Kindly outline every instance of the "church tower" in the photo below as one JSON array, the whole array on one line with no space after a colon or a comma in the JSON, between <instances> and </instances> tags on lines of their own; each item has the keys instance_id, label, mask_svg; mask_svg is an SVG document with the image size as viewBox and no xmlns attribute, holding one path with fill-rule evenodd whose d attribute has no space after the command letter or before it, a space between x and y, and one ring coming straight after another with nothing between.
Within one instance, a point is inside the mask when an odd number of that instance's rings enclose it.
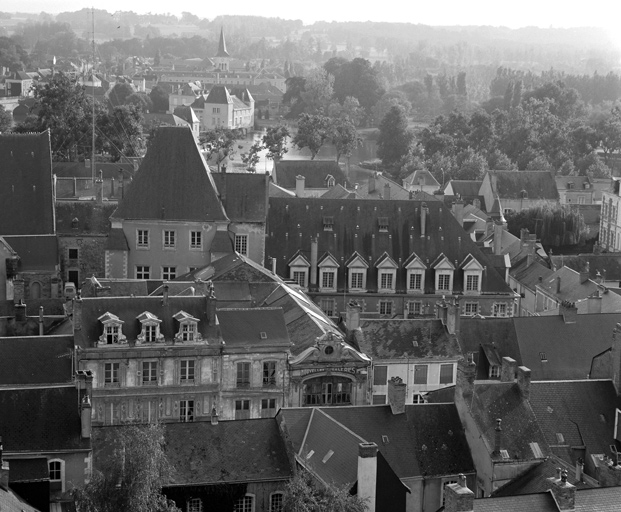
<instances>
[{"instance_id":1,"label":"church tower","mask_svg":"<svg viewBox=\"0 0 621 512\"><path fill-rule=\"evenodd\" d=\"M217 71L222 72L229 72L229 66L230 56L228 52L227 52L225 39L223 31L223 28L221 28L217 55L213 59Z\"/></svg>"}]
</instances>

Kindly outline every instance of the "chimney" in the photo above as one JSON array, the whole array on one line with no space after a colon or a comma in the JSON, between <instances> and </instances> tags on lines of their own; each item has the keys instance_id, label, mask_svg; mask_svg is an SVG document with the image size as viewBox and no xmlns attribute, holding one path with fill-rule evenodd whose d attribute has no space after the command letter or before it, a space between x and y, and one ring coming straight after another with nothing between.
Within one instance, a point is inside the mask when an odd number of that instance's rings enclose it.
<instances>
[{"instance_id":1,"label":"chimney","mask_svg":"<svg viewBox=\"0 0 621 512\"><path fill-rule=\"evenodd\" d=\"M556 283L556 293L560 293L561 289L561 277L559 276L557 276Z\"/></svg>"},{"instance_id":2,"label":"chimney","mask_svg":"<svg viewBox=\"0 0 621 512\"><path fill-rule=\"evenodd\" d=\"M368 193L370 194L375 192L376 188L376 184L377 172L374 172L372 176L372 177L369 178L368 183Z\"/></svg>"},{"instance_id":3,"label":"chimney","mask_svg":"<svg viewBox=\"0 0 621 512\"><path fill-rule=\"evenodd\" d=\"M502 246L503 224L500 222L494 222L493 251L494 255L502 255Z\"/></svg>"},{"instance_id":4,"label":"chimney","mask_svg":"<svg viewBox=\"0 0 621 512\"><path fill-rule=\"evenodd\" d=\"M100 169L99 173L99 177L95 180L95 186L96 200L97 204L102 204L103 202L104 195L103 178L103 173Z\"/></svg>"},{"instance_id":5,"label":"chimney","mask_svg":"<svg viewBox=\"0 0 621 512\"><path fill-rule=\"evenodd\" d=\"M496 425L494 435L494 448L493 455L500 455L501 446L502 440L502 430L501 423L502 421L499 417L496 421Z\"/></svg>"},{"instance_id":6,"label":"chimney","mask_svg":"<svg viewBox=\"0 0 621 512\"><path fill-rule=\"evenodd\" d=\"M530 389L531 375L531 370L524 366L519 366L517 370L517 383L521 393L523 397L527 400L529 400Z\"/></svg>"},{"instance_id":7,"label":"chimney","mask_svg":"<svg viewBox=\"0 0 621 512\"><path fill-rule=\"evenodd\" d=\"M301 175L297 175L299 176L296 176L296 196L301 198L304 197L305 187L305 177Z\"/></svg>"},{"instance_id":8,"label":"chimney","mask_svg":"<svg viewBox=\"0 0 621 512\"><path fill-rule=\"evenodd\" d=\"M612 379L618 396L621 395L621 323L617 323L613 329L612 340L612 347L611 351L612 357Z\"/></svg>"},{"instance_id":9,"label":"chimney","mask_svg":"<svg viewBox=\"0 0 621 512\"><path fill-rule=\"evenodd\" d=\"M277 258L273 257L271 259L271 270L274 275L276 275L277 271Z\"/></svg>"},{"instance_id":10,"label":"chimney","mask_svg":"<svg viewBox=\"0 0 621 512\"><path fill-rule=\"evenodd\" d=\"M111 187L110 198L113 198L115 195L115 180L113 176L111 179Z\"/></svg>"},{"instance_id":11,"label":"chimney","mask_svg":"<svg viewBox=\"0 0 621 512\"><path fill-rule=\"evenodd\" d=\"M460 398L468 402L472 396L474 391L474 382L476 374L476 365L472 359L472 354L467 354L467 359L462 359L458 360L455 395L456 400Z\"/></svg>"},{"instance_id":12,"label":"chimney","mask_svg":"<svg viewBox=\"0 0 621 512\"><path fill-rule=\"evenodd\" d=\"M81 425L81 437L84 439L91 439L91 431L92 409L90 398L88 394L85 394L82 400L81 405L80 411Z\"/></svg>"},{"instance_id":13,"label":"chimney","mask_svg":"<svg viewBox=\"0 0 621 512\"><path fill-rule=\"evenodd\" d=\"M473 200L473 206L479 209L481 209L481 204L480 199L476 198L474 199Z\"/></svg>"},{"instance_id":14,"label":"chimney","mask_svg":"<svg viewBox=\"0 0 621 512\"><path fill-rule=\"evenodd\" d=\"M39 336L43 336L44 334L44 310L43 306L39 306L39 317L38 321L39 329Z\"/></svg>"},{"instance_id":15,"label":"chimney","mask_svg":"<svg viewBox=\"0 0 621 512\"><path fill-rule=\"evenodd\" d=\"M458 199L453 203L452 208L452 212L454 216L460 225L461 226L463 226L464 216L464 202L462 199Z\"/></svg>"},{"instance_id":16,"label":"chimney","mask_svg":"<svg viewBox=\"0 0 621 512\"><path fill-rule=\"evenodd\" d=\"M587 314L598 314L602 312L602 297L599 289L587 298Z\"/></svg>"},{"instance_id":17,"label":"chimney","mask_svg":"<svg viewBox=\"0 0 621 512\"><path fill-rule=\"evenodd\" d=\"M597 271L595 280L598 285L601 285L602 283L602 276L599 271Z\"/></svg>"},{"instance_id":18,"label":"chimney","mask_svg":"<svg viewBox=\"0 0 621 512\"><path fill-rule=\"evenodd\" d=\"M576 323L578 313L576 304L568 301L562 301L559 308L559 311L563 318L564 323L568 324L572 323Z\"/></svg>"},{"instance_id":19,"label":"chimney","mask_svg":"<svg viewBox=\"0 0 621 512\"><path fill-rule=\"evenodd\" d=\"M73 197L77 197L77 178L75 177L73 177L72 190L72 195Z\"/></svg>"},{"instance_id":20,"label":"chimney","mask_svg":"<svg viewBox=\"0 0 621 512\"><path fill-rule=\"evenodd\" d=\"M580 274L580 284L582 284L586 283L589 279L589 273L588 266L586 271L581 271Z\"/></svg>"},{"instance_id":21,"label":"chimney","mask_svg":"<svg viewBox=\"0 0 621 512\"><path fill-rule=\"evenodd\" d=\"M0 435L0 487L6 491L10 490L9 489L9 463L3 459L3 451L2 438Z\"/></svg>"},{"instance_id":22,"label":"chimney","mask_svg":"<svg viewBox=\"0 0 621 512\"><path fill-rule=\"evenodd\" d=\"M310 291L317 291L317 283L318 261L318 242L317 238L313 238L311 241L310 267L309 286Z\"/></svg>"},{"instance_id":23,"label":"chimney","mask_svg":"<svg viewBox=\"0 0 621 512\"><path fill-rule=\"evenodd\" d=\"M552 477L547 479L547 486L552 494L558 508L559 512L571 512L575 511L575 501L576 487L568 482L567 481L567 471L563 470L559 478Z\"/></svg>"},{"instance_id":24,"label":"chimney","mask_svg":"<svg viewBox=\"0 0 621 512\"><path fill-rule=\"evenodd\" d=\"M407 386L400 377L392 377L388 382L387 398L393 415L396 415L405 413L405 407Z\"/></svg>"},{"instance_id":25,"label":"chimney","mask_svg":"<svg viewBox=\"0 0 621 512\"><path fill-rule=\"evenodd\" d=\"M213 407L211 413L211 424L213 425L217 425L218 423L218 415L215 407Z\"/></svg>"},{"instance_id":26,"label":"chimney","mask_svg":"<svg viewBox=\"0 0 621 512\"><path fill-rule=\"evenodd\" d=\"M444 512L473 512L474 508L474 492L467 487L466 479L465 475L461 474L459 476L459 482L446 485L444 490L445 496L445 501Z\"/></svg>"},{"instance_id":27,"label":"chimney","mask_svg":"<svg viewBox=\"0 0 621 512\"><path fill-rule=\"evenodd\" d=\"M460 308L458 300L455 297L452 304L449 303L447 306L446 327L449 334L458 335L460 331Z\"/></svg>"},{"instance_id":28,"label":"chimney","mask_svg":"<svg viewBox=\"0 0 621 512\"><path fill-rule=\"evenodd\" d=\"M378 449L377 444L370 442L359 443L359 450L357 472L357 495L365 504L365 510L368 512L375 512L376 504L377 474L377 455Z\"/></svg>"},{"instance_id":29,"label":"chimney","mask_svg":"<svg viewBox=\"0 0 621 512\"><path fill-rule=\"evenodd\" d=\"M15 321L18 322L25 322L26 320L26 304L20 299L18 303L14 305L15 315Z\"/></svg>"},{"instance_id":30,"label":"chimney","mask_svg":"<svg viewBox=\"0 0 621 512\"><path fill-rule=\"evenodd\" d=\"M516 376L516 372L517 364L516 360L510 357L502 357L501 376L501 382L513 382Z\"/></svg>"},{"instance_id":31,"label":"chimney","mask_svg":"<svg viewBox=\"0 0 621 512\"><path fill-rule=\"evenodd\" d=\"M216 325L216 319L217 299L215 295L213 283L209 280L208 294L206 297L207 302L206 307L207 311L206 312L208 321L208 325L212 327Z\"/></svg>"},{"instance_id":32,"label":"chimney","mask_svg":"<svg viewBox=\"0 0 621 512\"><path fill-rule=\"evenodd\" d=\"M427 210L427 204L422 202L421 207L420 225L421 233L421 237L424 237L426 234Z\"/></svg>"},{"instance_id":33,"label":"chimney","mask_svg":"<svg viewBox=\"0 0 621 512\"><path fill-rule=\"evenodd\" d=\"M576 481L581 482L583 481L583 468L584 464L582 458L578 458L575 465L575 475Z\"/></svg>"},{"instance_id":34,"label":"chimney","mask_svg":"<svg viewBox=\"0 0 621 512\"><path fill-rule=\"evenodd\" d=\"M123 198L124 196L124 178L123 171L121 168L119 171L119 177L120 197Z\"/></svg>"},{"instance_id":35,"label":"chimney","mask_svg":"<svg viewBox=\"0 0 621 512\"><path fill-rule=\"evenodd\" d=\"M163 287L163 294L162 305L166 307L169 306L169 287L166 283Z\"/></svg>"},{"instance_id":36,"label":"chimney","mask_svg":"<svg viewBox=\"0 0 621 512\"><path fill-rule=\"evenodd\" d=\"M358 329L360 326L360 318L362 307L358 303L358 302L353 299L348 302L346 309L346 323L348 331L352 331Z\"/></svg>"},{"instance_id":37,"label":"chimney","mask_svg":"<svg viewBox=\"0 0 621 512\"><path fill-rule=\"evenodd\" d=\"M387 182L384 186L384 190L383 199L386 200L390 200L391 198L391 193L390 186Z\"/></svg>"}]
</instances>

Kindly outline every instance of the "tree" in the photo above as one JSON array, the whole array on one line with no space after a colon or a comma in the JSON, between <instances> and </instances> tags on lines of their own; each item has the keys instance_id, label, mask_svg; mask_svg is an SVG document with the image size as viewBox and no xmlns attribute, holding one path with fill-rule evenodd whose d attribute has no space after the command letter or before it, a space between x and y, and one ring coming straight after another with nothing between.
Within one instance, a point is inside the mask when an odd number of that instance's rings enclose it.
<instances>
[{"instance_id":1,"label":"tree","mask_svg":"<svg viewBox=\"0 0 621 512\"><path fill-rule=\"evenodd\" d=\"M333 86L334 82L334 77L326 72L322 67L312 72L305 82L304 90L300 95L304 105L304 112L311 114L326 114L334 94Z\"/></svg>"},{"instance_id":2,"label":"tree","mask_svg":"<svg viewBox=\"0 0 621 512\"><path fill-rule=\"evenodd\" d=\"M123 105L127 103L127 99L135 92L133 87L129 83L123 82L117 82L113 87L109 95L109 100L112 105L115 106Z\"/></svg>"},{"instance_id":3,"label":"tree","mask_svg":"<svg viewBox=\"0 0 621 512\"><path fill-rule=\"evenodd\" d=\"M288 151L287 144L287 140L290 136L289 129L283 125L279 125L268 128L262 139L263 146L268 150L266 157L276 161L281 159Z\"/></svg>"},{"instance_id":4,"label":"tree","mask_svg":"<svg viewBox=\"0 0 621 512\"><path fill-rule=\"evenodd\" d=\"M161 86L157 85L152 88L152 89L149 95L153 105L153 112L166 112L169 107L169 94Z\"/></svg>"},{"instance_id":5,"label":"tree","mask_svg":"<svg viewBox=\"0 0 621 512\"><path fill-rule=\"evenodd\" d=\"M153 108L153 103L149 95L143 92L135 92L128 97L126 101L126 105L134 105L141 108L144 113L150 112Z\"/></svg>"},{"instance_id":6,"label":"tree","mask_svg":"<svg viewBox=\"0 0 621 512\"><path fill-rule=\"evenodd\" d=\"M164 452L164 432L162 425L132 425L116 429L116 438L112 440L114 447L114 452L95 470L89 483L74 491L77 509L83 512L118 512L122 511L143 512L180 512L173 502L162 495L162 486L166 477L171 471Z\"/></svg>"},{"instance_id":7,"label":"tree","mask_svg":"<svg viewBox=\"0 0 621 512\"><path fill-rule=\"evenodd\" d=\"M260 160L259 153L264 149L261 143L257 141L250 147L248 153L241 154L242 162L247 166L247 170L251 172L256 172L256 166Z\"/></svg>"},{"instance_id":8,"label":"tree","mask_svg":"<svg viewBox=\"0 0 621 512\"><path fill-rule=\"evenodd\" d=\"M581 243L586 238L587 230L582 214L568 205L559 205L543 204L521 211L508 214L506 218L508 230L515 236L519 236L521 228L526 228L532 233L534 233L544 246L550 246L573 245Z\"/></svg>"},{"instance_id":9,"label":"tree","mask_svg":"<svg viewBox=\"0 0 621 512\"><path fill-rule=\"evenodd\" d=\"M377 155L382 161L383 165L390 167L397 165L408 153L410 145L413 140L413 135L408 129L408 125L406 115L402 106L393 106L384 117L381 122L379 129L380 133L377 142Z\"/></svg>"},{"instance_id":10,"label":"tree","mask_svg":"<svg viewBox=\"0 0 621 512\"><path fill-rule=\"evenodd\" d=\"M114 162L118 161L122 156L129 157L143 156L145 148L143 133L143 117L141 108L134 105L122 105L116 107L111 111L102 110L96 120L96 147L100 150L111 155Z\"/></svg>"},{"instance_id":11,"label":"tree","mask_svg":"<svg viewBox=\"0 0 621 512\"><path fill-rule=\"evenodd\" d=\"M320 149L331 134L331 123L329 117L322 115L313 115L305 113L300 115L298 123L298 130L292 142L300 149L307 148L311 151L311 161L315 158Z\"/></svg>"},{"instance_id":12,"label":"tree","mask_svg":"<svg viewBox=\"0 0 621 512\"><path fill-rule=\"evenodd\" d=\"M7 131L11 128L12 124L12 114L5 109L4 106L0 105L0 133Z\"/></svg>"},{"instance_id":13,"label":"tree","mask_svg":"<svg viewBox=\"0 0 621 512\"><path fill-rule=\"evenodd\" d=\"M283 511L288 512L365 512L367 508L365 501L357 496L351 494L347 488L342 487L326 486L316 483L308 472L301 470L286 486L283 498Z\"/></svg>"},{"instance_id":14,"label":"tree","mask_svg":"<svg viewBox=\"0 0 621 512\"><path fill-rule=\"evenodd\" d=\"M208 160L214 158L217 166L218 172L220 172L220 165L226 158L234 153L235 142L239 138L240 134L237 130L233 130L225 128L218 128L203 133L200 137L200 144L206 151Z\"/></svg>"},{"instance_id":15,"label":"tree","mask_svg":"<svg viewBox=\"0 0 621 512\"><path fill-rule=\"evenodd\" d=\"M343 156L350 157L351 155L362 142L362 140L358 133L354 124L350 121L346 119L341 119L337 118L332 122L331 131L331 140L336 149L336 162L339 163L340 157Z\"/></svg>"}]
</instances>

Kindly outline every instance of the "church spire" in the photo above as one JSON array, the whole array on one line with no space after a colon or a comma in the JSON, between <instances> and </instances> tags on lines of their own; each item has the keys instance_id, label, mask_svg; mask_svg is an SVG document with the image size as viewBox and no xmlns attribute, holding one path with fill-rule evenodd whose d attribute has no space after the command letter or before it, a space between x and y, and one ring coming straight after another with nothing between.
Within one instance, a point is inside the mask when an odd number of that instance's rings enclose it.
<instances>
[{"instance_id":1,"label":"church spire","mask_svg":"<svg viewBox=\"0 0 621 512\"><path fill-rule=\"evenodd\" d=\"M229 53L227 52L225 39L224 37L223 28L221 28L221 32L219 40L218 51L216 56L219 57L230 57Z\"/></svg>"}]
</instances>

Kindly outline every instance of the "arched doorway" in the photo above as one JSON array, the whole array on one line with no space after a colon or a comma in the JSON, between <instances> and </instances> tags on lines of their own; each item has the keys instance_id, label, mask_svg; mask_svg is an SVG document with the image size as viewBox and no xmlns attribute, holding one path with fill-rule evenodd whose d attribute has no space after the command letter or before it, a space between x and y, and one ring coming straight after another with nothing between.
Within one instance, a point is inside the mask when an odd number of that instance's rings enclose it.
<instances>
[{"instance_id":1,"label":"arched doorway","mask_svg":"<svg viewBox=\"0 0 621 512\"><path fill-rule=\"evenodd\" d=\"M35 281L30 284L30 298L33 299L40 299L41 297L41 285L40 283Z\"/></svg>"},{"instance_id":2,"label":"arched doorway","mask_svg":"<svg viewBox=\"0 0 621 512\"><path fill-rule=\"evenodd\" d=\"M322 376L309 379L304 382L302 388L302 406L309 406L352 405L352 379L348 377L337 375L331 375L329 376Z\"/></svg>"}]
</instances>

